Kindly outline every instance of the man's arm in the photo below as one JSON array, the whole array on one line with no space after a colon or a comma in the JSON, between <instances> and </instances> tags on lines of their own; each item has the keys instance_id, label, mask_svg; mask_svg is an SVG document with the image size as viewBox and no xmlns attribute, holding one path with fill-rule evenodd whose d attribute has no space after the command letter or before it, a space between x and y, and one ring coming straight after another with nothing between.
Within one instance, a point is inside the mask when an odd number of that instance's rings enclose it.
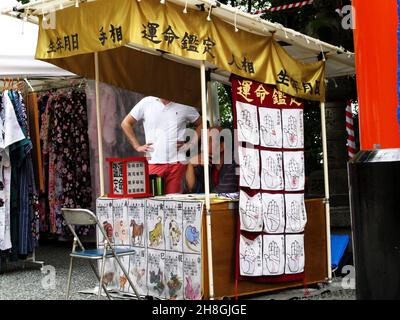
<instances>
[{"instance_id":1,"label":"man's arm","mask_svg":"<svg viewBox=\"0 0 400 320\"><path fill-rule=\"evenodd\" d=\"M135 126L137 122L135 118L132 115L128 114L124 119L121 124L122 129L128 140L133 148L138 152L144 153L153 151L153 148L151 147L152 143L141 145L138 141L134 130L134 126Z\"/></svg>"},{"instance_id":2,"label":"man's arm","mask_svg":"<svg viewBox=\"0 0 400 320\"><path fill-rule=\"evenodd\" d=\"M179 150L188 150L191 146L192 145L196 144L199 139L200 139L202 127L202 118L201 116L194 122L195 130L196 134L191 141L187 143L178 141L177 144L178 151Z\"/></svg>"}]
</instances>

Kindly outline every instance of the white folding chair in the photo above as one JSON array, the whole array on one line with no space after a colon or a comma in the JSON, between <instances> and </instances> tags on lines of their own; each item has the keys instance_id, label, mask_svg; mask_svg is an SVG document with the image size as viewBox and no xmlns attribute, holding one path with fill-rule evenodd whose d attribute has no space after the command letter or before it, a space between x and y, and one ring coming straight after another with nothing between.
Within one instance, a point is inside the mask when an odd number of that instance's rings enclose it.
<instances>
[{"instance_id":1,"label":"white folding chair","mask_svg":"<svg viewBox=\"0 0 400 320\"><path fill-rule=\"evenodd\" d=\"M70 290L73 266L73 259L75 258L88 260L91 267L96 276L99 281L99 285L98 298L100 298L102 289L103 288L109 300L112 300L106 286L103 282L104 272L106 259L114 257L117 262L137 297L140 301L140 296L119 257L124 256L131 255L135 253L132 247L126 246L119 248L113 245L113 244L108 238L102 226L94 213L89 210L83 209L76 209L62 208L62 214L66 223L74 236L72 251L70 255L70 262L67 286L66 299L69 299ZM85 249L76 232L74 226L81 226L84 225L96 225L99 231L104 237L104 249L93 249L87 250ZM93 261L98 261L101 260L101 266L100 275L97 273L96 268L93 263ZM77 245L79 246L80 250L76 250Z\"/></svg>"}]
</instances>

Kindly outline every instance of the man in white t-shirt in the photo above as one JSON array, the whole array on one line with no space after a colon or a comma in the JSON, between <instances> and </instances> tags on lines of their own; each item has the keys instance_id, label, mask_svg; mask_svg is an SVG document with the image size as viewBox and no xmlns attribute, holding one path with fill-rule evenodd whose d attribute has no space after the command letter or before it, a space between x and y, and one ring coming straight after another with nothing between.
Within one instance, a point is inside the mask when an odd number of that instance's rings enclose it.
<instances>
[{"instance_id":1,"label":"man in white t-shirt","mask_svg":"<svg viewBox=\"0 0 400 320\"><path fill-rule=\"evenodd\" d=\"M133 148L138 152L146 153L148 157L149 167L149 173L164 177L165 181L165 194L178 193L182 193L182 187L181 182L185 173L186 165L186 157L185 153L189 147L185 140L185 133L187 124L193 123L196 128L197 136L193 138L197 140L200 135L202 121L199 113L195 108L151 96L142 99L125 118L121 125L124 132ZM146 144L142 145L137 140L134 130L134 126L142 119L146 138Z\"/></svg>"}]
</instances>

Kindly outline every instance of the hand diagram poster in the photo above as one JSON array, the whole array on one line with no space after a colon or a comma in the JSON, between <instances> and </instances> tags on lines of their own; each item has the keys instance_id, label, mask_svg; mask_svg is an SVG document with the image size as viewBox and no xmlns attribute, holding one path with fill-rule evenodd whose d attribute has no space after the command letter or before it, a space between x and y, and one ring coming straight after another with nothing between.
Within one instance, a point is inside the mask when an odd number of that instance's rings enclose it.
<instances>
[{"instance_id":1,"label":"hand diagram poster","mask_svg":"<svg viewBox=\"0 0 400 320\"><path fill-rule=\"evenodd\" d=\"M248 187L252 189L259 189L260 187L259 162L260 164L259 152L258 150L249 148L244 148L239 146L239 152L240 174L240 187Z\"/></svg>"},{"instance_id":2,"label":"hand diagram poster","mask_svg":"<svg viewBox=\"0 0 400 320\"><path fill-rule=\"evenodd\" d=\"M286 261L285 274L293 274L300 273L304 272L305 259L304 248L304 235L301 234L297 235L286 235Z\"/></svg>"},{"instance_id":3,"label":"hand diagram poster","mask_svg":"<svg viewBox=\"0 0 400 320\"><path fill-rule=\"evenodd\" d=\"M113 205L114 227L114 239L115 245L120 246L125 246L129 245L129 227L127 223L127 213L126 200L122 199L113 200Z\"/></svg>"},{"instance_id":4,"label":"hand diagram poster","mask_svg":"<svg viewBox=\"0 0 400 320\"><path fill-rule=\"evenodd\" d=\"M282 156L282 152L261 151L261 161L262 165L261 166L262 170L261 179L261 189L268 191L280 191L284 189L284 185Z\"/></svg>"},{"instance_id":5,"label":"hand diagram poster","mask_svg":"<svg viewBox=\"0 0 400 320\"><path fill-rule=\"evenodd\" d=\"M248 239L242 235L240 237L240 245L239 249L240 257L240 274L243 276L247 276L251 277L260 276L263 274L262 253L262 235L258 236L253 240Z\"/></svg>"},{"instance_id":6,"label":"hand diagram poster","mask_svg":"<svg viewBox=\"0 0 400 320\"><path fill-rule=\"evenodd\" d=\"M201 202L183 202L183 229L184 233L183 238L184 238L183 245L183 253L201 253L201 244L202 236L201 232L202 218L203 207Z\"/></svg>"},{"instance_id":7,"label":"hand diagram poster","mask_svg":"<svg viewBox=\"0 0 400 320\"><path fill-rule=\"evenodd\" d=\"M146 233L145 206L145 200L141 199L126 199L127 211L127 216L129 227L129 233L130 245L138 247L145 247Z\"/></svg>"},{"instance_id":8,"label":"hand diagram poster","mask_svg":"<svg viewBox=\"0 0 400 320\"><path fill-rule=\"evenodd\" d=\"M262 207L263 211L264 231L269 234L281 234L285 232L285 200L283 194L274 194L262 193L262 200L263 204Z\"/></svg>"},{"instance_id":9,"label":"hand diagram poster","mask_svg":"<svg viewBox=\"0 0 400 320\"><path fill-rule=\"evenodd\" d=\"M134 254L129 256L130 261L129 262L129 274L131 279L134 284L136 289L140 295L146 296L148 294L147 285L147 250L143 248L134 248ZM134 293L133 289L129 286L128 293Z\"/></svg>"},{"instance_id":10,"label":"hand diagram poster","mask_svg":"<svg viewBox=\"0 0 400 320\"><path fill-rule=\"evenodd\" d=\"M285 239L284 235L263 235L263 275L268 276L275 276L284 274L285 270Z\"/></svg>"},{"instance_id":11,"label":"hand diagram poster","mask_svg":"<svg viewBox=\"0 0 400 320\"><path fill-rule=\"evenodd\" d=\"M148 238L147 239L147 243L149 248L160 249L165 250L164 231L164 218L163 201L155 200L147 200L146 205L147 233Z\"/></svg>"},{"instance_id":12,"label":"hand diagram poster","mask_svg":"<svg viewBox=\"0 0 400 320\"><path fill-rule=\"evenodd\" d=\"M260 135L261 139L259 144L264 147L275 148L282 148L282 125L281 112L279 109L265 108L258 108L259 112L260 124Z\"/></svg>"},{"instance_id":13,"label":"hand diagram poster","mask_svg":"<svg viewBox=\"0 0 400 320\"><path fill-rule=\"evenodd\" d=\"M257 106L246 103L236 102L236 112L238 119L237 118L238 130L238 141L242 142L246 142L250 143L254 145L259 145L259 130L258 123Z\"/></svg>"},{"instance_id":14,"label":"hand diagram poster","mask_svg":"<svg viewBox=\"0 0 400 320\"><path fill-rule=\"evenodd\" d=\"M295 152L284 152L284 156L285 178L285 191L303 191L305 186L305 181L304 158L304 151L297 151Z\"/></svg>"},{"instance_id":15,"label":"hand diagram poster","mask_svg":"<svg viewBox=\"0 0 400 320\"><path fill-rule=\"evenodd\" d=\"M96 213L100 223L102 226L109 240L109 241L113 242L113 200L99 198L96 202ZM105 241L103 234L97 229L97 240L98 246L103 246Z\"/></svg>"},{"instance_id":16,"label":"hand diagram poster","mask_svg":"<svg viewBox=\"0 0 400 320\"><path fill-rule=\"evenodd\" d=\"M240 193L239 207L240 219L240 226L241 230L253 232L258 232L262 231L263 227L263 207L262 198L260 193L252 197L249 196L243 189Z\"/></svg>"},{"instance_id":17,"label":"hand diagram poster","mask_svg":"<svg viewBox=\"0 0 400 320\"><path fill-rule=\"evenodd\" d=\"M276 87L231 75L235 125L239 140L238 155L240 170L240 198L239 209L240 229L238 239L237 259L240 271L238 278L244 280L248 277L262 277L261 281L269 281L268 277L273 277L273 281L291 281L304 279L304 232L307 221L304 197L305 181L304 146L304 102L279 91ZM259 140L254 136L255 128L258 128ZM257 119L258 123L254 123L253 119Z\"/></svg>"},{"instance_id":18,"label":"hand diagram poster","mask_svg":"<svg viewBox=\"0 0 400 320\"><path fill-rule=\"evenodd\" d=\"M307 217L305 207L304 198L304 194L285 194L286 212L286 233L299 233L304 232L304 229L307 222Z\"/></svg>"},{"instance_id":19,"label":"hand diagram poster","mask_svg":"<svg viewBox=\"0 0 400 320\"><path fill-rule=\"evenodd\" d=\"M147 276L148 294L151 296L161 298L165 298L165 272L164 274L165 266L165 255L166 255L165 251L158 250L148 249L147 266L148 272Z\"/></svg>"},{"instance_id":20,"label":"hand diagram poster","mask_svg":"<svg viewBox=\"0 0 400 320\"><path fill-rule=\"evenodd\" d=\"M174 201L164 201L164 207L165 221L164 225L165 235L165 240L166 250L176 251L183 252L183 232L184 234L183 225L183 206L182 202Z\"/></svg>"},{"instance_id":21,"label":"hand diagram poster","mask_svg":"<svg viewBox=\"0 0 400 320\"><path fill-rule=\"evenodd\" d=\"M172 300L181 300L184 298L183 291L184 284L183 279L183 253L167 251L165 258L165 268L166 290L166 298Z\"/></svg>"},{"instance_id":22,"label":"hand diagram poster","mask_svg":"<svg viewBox=\"0 0 400 320\"><path fill-rule=\"evenodd\" d=\"M199 300L202 298L201 285L202 281L201 262L201 256L196 254L185 254L184 257L183 269L184 281L184 296L185 300Z\"/></svg>"},{"instance_id":23,"label":"hand diagram poster","mask_svg":"<svg viewBox=\"0 0 400 320\"><path fill-rule=\"evenodd\" d=\"M282 109L283 127L283 148L288 149L300 149L304 148L304 113L302 109Z\"/></svg>"}]
</instances>

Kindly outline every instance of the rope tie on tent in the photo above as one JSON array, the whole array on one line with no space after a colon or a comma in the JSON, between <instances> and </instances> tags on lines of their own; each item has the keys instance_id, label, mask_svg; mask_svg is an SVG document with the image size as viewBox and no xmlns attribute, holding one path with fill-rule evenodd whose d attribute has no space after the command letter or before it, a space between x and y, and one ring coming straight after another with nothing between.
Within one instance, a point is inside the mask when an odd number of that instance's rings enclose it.
<instances>
[{"instance_id":1,"label":"rope tie on tent","mask_svg":"<svg viewBox=\"0 0 400 320\"><path fill-rule=\"evenodd\" d=\"M183 10L183 13L186 14L187 14L187 9L188 1L186 0L185 2L185 6Z\"/></svg>"},{"instance_id":2,"label":"rope tie on tent","mask_svg":"<svg viewBox=\"0 0 400 320\"><path fill-rule=\"evenodd\" d=\"M213 8L212 4L210 4L209 11L207 18L207 21L211 21L211 16L212 8Z\"/></svg>"},{"instance_id":3,"label":"rope tie on tent","mask_svg":"<svg viewBox=\"0 0 400 320\"><path fill-rule=\"evenodd\" d=\"M319 44L321 51L322 57L322 61L326 61L326 57L324 52L323 49L321 42L319 42Z\"/></svg>"},{"instance_id":4,"label":"rope tie on tent","mask_svg":"<svg viewBox=\"0 0 400 320\"><path fill-rule=\"evenodd\" d=\"M235 10L234 22L235 32L238 32L239 30L237 27L237 16L239 9L240 8L236 7Z\"/></svg>"}]
</instances>

